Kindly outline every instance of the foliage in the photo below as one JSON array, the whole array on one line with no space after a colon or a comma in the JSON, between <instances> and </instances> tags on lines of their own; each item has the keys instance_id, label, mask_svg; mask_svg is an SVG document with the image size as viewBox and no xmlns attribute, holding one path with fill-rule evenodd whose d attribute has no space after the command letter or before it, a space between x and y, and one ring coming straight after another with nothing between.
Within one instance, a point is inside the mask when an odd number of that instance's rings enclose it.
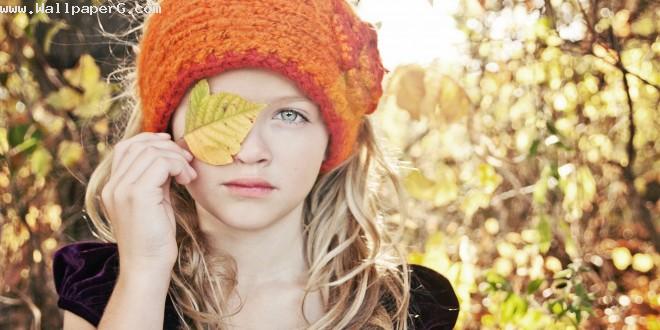
<instances>
[{"instance_id":1,"label":"foliage","mask_svg":"<svg viewBox=\"0 0 660 330\"><path fill-rule=\"evenodd\" d=\"M461 303L460 328L503 328L544 329L624 327L658 328L658 294L658 184L660 177L658 146L660 69L659 5L635 0L622 3L575 1L464 1L456 21L469 41L465 50L471 55L458 65L439 59L426 66L415 64L400 66L390 76L377 125L411 165L405 172L405 187L413 199L413 220L409 225L412 262L425 264L446 275L454 285Z\"/></svg>"},{"instance_id":2,"label":"foliage","mask_svg":"<svg viewBox=\"0 0 660 330\"><path fill-rule=\"evenodd\" d=\"M0 143L0 287L2 291L0 298L0 327L17 328L28 327L53 329L61 326L52 279L52 254L63 241L90 238L89 230L81 217L84 184L97 160L106 150L109 127L114 107L110 96L116 91L114 85L105 81L93 57L87 54L80 57L75 68L59 70L52 67L46 59L52 36L55 32L46 34L46 40L37 40L36 31L38 25L60 30L62 22L52 20L43 13L29 17L24 14L4 15L0 17Z\"/></svg>"},{"instance_id":3,"label":"foliage","mask_svg":"<svg viewBox=\"0 0 660 330\"><path fill-rule=\"evenodd\" d=\"M461 301L460 328L521 328L660 328L658 264L660 260L657 228L660 188L659 130L660 42L658 38L660 6L651 1L610 2L549 0L521 1L462 0L457 22L469 41L465 47L470 56L459 65L439 60L429 65L410 64L397 67L388 77L380 109L374 115L379 130L411 166L404 169L404 185L411 198L405 248L410 249L409 261L434 268L449 278ZM58 48L51 41L71 26L44 14L0 16L0 268L0 328L59 328L61 323L51 276L52 252L65 242L90 238L81 209L86 179L109 145L120 105L111 99L118 91L115 84L104 79L99 61L89 54L81 55L73 68L56 68L48 62L48 54ZM38 27L47 29L47 33L37 34Z\"/></svg>"}]
</instances>

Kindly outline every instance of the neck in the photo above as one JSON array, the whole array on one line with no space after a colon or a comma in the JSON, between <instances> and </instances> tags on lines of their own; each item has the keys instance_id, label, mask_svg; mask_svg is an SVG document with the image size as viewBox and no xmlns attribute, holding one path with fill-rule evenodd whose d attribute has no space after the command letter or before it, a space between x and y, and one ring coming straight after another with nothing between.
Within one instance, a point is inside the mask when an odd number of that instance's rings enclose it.
<instances>
[{"instance_id":1,"label":"neck","mask_svg":"<svg viewBox=\"0 0 660 330\"><path fill-rule=\"evenodd\" d=\"M248 290L263 285L278 283L304 283L307 268L303 248L302 221L302 204L289 213L266 227L255 229L242 229L228 226L198 205L197 210L199 218L200 228L211 248L213 254L222 255L229 255L236 261L238 286L239 290Z\"/></svg>"}]
</instances>

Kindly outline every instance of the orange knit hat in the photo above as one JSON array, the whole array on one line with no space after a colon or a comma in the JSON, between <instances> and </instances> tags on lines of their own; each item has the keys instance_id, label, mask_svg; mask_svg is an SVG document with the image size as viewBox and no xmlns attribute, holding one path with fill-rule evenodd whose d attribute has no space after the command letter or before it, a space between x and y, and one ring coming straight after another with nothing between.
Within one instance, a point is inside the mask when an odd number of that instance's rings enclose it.
<instances>
[{"instance_id":1,"label":"orange knit hat","mask_svg":"<svg viewBox=\"0 0 660 330\"><path fill-rule=\"evenodd\" d=\"M187 91L196 81L214 76L226 70L247 67L270 69L291 79L312 100L317 103L330 133L328 155L321 167L321 173L329 171L349 157L354 150L359 126L364 116L375 111L382 92L381 83L384 73L389 71L383 68L377 46L377 34L372 25L359 19L351 6L342 0L160 0L161 13L152 14L146 21L137 61L138 93L142 103L143 119L143 131L156 132L167 130L171 116Z\"/></svg>"}]
</instances>

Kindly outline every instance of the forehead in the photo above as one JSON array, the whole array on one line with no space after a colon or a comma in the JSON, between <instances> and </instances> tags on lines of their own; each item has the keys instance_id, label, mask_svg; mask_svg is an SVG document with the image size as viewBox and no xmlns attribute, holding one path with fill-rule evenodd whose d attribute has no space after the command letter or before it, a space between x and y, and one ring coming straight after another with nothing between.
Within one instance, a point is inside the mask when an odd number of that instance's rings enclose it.
<instances>
[{"instance_id":1,"label":"forehead","mask_svg":"<svg viewBox=\"0 0 660 330\"><path fill-rule=\"evenodd\" d=\"M303 92L298 88L294 82L286 77L275 72L263 69L251 68L244 68L235 70L227 71L207 79L212 93L216 93L220 91L238 94L247 99L254 102L271 103L285 97L304 97Z\"/></svg>"}]
</instances>

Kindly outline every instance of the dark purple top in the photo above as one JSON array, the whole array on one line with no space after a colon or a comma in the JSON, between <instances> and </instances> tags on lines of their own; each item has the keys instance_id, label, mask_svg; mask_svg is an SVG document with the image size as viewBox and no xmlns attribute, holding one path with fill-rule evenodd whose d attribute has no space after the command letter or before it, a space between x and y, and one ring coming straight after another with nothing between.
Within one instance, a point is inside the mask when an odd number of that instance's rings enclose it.
<instances>
[{"instance_id":1,"label":"dark purple top","mask_svg":"<svg viewBox=\"0 0 660 330\"><path fill-rule=\"evenodd\" d=\"M53 273L56 290L59 296L58 306L79 316L97 327L113 289L118 273L119 262L117 244L88 241L73 243L62 247L55 252L53 263ZM451 285L447 279L433 270L423 266L411 264L411 296L409 312L409 326L413 329L452 329L456 321L459 311L459 304ZM164 329L176 329L179 321L168 294L164 314Z\"/></svg>"}]
</instances>

